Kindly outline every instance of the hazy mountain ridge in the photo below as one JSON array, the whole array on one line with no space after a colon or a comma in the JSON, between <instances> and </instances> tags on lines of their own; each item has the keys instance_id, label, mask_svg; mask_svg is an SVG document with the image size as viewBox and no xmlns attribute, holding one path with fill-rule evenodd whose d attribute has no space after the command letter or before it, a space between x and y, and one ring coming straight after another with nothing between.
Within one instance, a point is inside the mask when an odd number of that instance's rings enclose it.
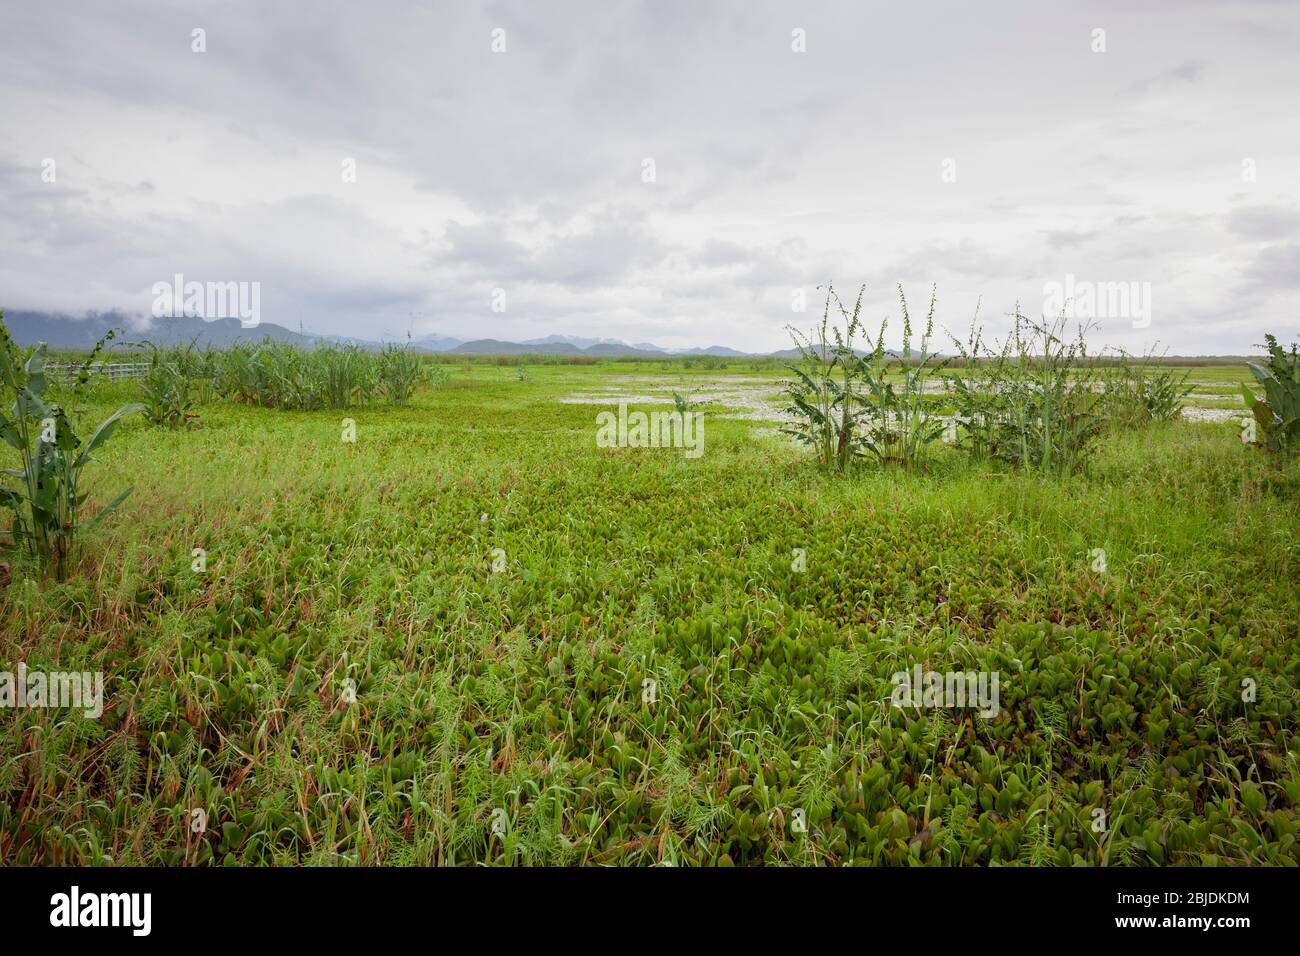
<instances>
[{"instance_id":1,"label":"hazy mountain ridge","mask_svg":"<svg viewBox=\"0 0 1300 956\"><path fill-rule=\"evenodd\" d=\"M190 317L155 319L151 325L142 326L140 318L117 312L89 313L81 318L59 313L24 310L5 311L4 321L18 345L31 346L43 341L55 350L88 350L112 328L125 329L108 347L125 350L133 343L148 341L157 344L226 348L234 344L258 342L267 338L311 348L322 342L354 345L372 351L388 343L407 344L407 338L396 336L379 341L343 336L294 331L267 321L246 329L234 318L212 320ZM557 334L518 342L486 338L467 341L433 332L409 338L409 345L423 353L479 355L567 355L599 358L636 357L655 358L696 356L798 359L801 354L794 347L765 353L746 352L719 345L669 350L643 341L632 346L620 340L587 338ZM1240 361L1249 356L1191 356L1169 355L1165 359L1225 360ZM899 353L891 348L887 353L896 358ZM949 358L945 352L934 357Z\"/></svg>"},{"instance_id":2,"label":"hazy mountain ridge","mask_svg":"<svg viewBox=\"0 0 1300 956\"><path fill-rule=\"evenodd\" d=\"M112 349L125 348L132 344L146 341L161 345L185 345L193 342L199 346L227 347L239 341L259 341L265 338L308 346L314 345L321 337L297 333L277 325L265 323L245 330L235 318L208 321L198 318L157 319L149 326L141 326L138 319L117 312L91 313L81 319L56 313L15 310L4 312L4 321L18 345L31 346L45 341L51 349L90 349L112 329L124 330L108 345Z\"/></svg>"},{"instance_id":3,"label":"hazy mountain ridge","mask_svg":"<svg viewBox=\"0 0 1300 956\"><path fill-rule=\"evenodd\" d=\"M75 350L89 349L112 328L125 329L109 346L120 349L145 340L157 344L224 348L240 342L257 342L267 338L310 348L323 341L338 344L350 344L367 349L379 349L387 342L405 343L404 337L376 341L353 337L297 332L267 321L246 329L234 318L207 320L195 317L159 318L142 327L139 318L116 312L90 313L83 317L50 312L16 310L5 312L5 322L18 345L31 346L43 341L53 349ZM646 342L632 345L617 339L579 337L555 334L518 342L486 338L467 341L448 336L431 333L410 338L408 343L417 350L430 353L493 355L585 355L595 357L650 357L700 355L741 357L752 354L717 345L705 348L665 349Z\"/></svg>"}]
</instances>

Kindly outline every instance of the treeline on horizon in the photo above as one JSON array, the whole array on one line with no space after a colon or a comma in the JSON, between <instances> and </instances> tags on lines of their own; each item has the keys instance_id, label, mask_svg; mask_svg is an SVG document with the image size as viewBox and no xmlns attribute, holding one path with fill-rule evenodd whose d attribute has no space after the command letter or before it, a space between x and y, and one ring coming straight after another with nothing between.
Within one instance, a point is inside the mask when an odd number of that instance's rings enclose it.
<instances>
[{"instance_id":1,"label":"treeline on horizon","mask_svg":"<svg viewBox=\"0 0 1300 956\"><path fill-rule=\"evenodd\" d=\"M518 366L522 365L591 366L603 363L679 365L689 368L711 369L735 365L782 368L794 359L790 355L756 355L720 356L715 355L609 356L587 356L538 353L494 354L473 354L449 352L418 352L415 357L421 361L444 365L463 365ZM1114 367L1126 361L1130 364L1182 367L1200 367L1247 364L1259 360L1259 356L1228 355L1206 356L1125 356L1115 355L1091 356L1077 364L1090 367ZM926 360L931 364L942 363L955 368L978 367L992 361L986 358L966 359L960 356L931 356ZM148 354L119 347L105 355L105 363L148 362ZM90 349L50 349L50 361L83 361L92 354ZM917 365L921 359L891 356L899 364Z\"/></svg>"}]
</instances>

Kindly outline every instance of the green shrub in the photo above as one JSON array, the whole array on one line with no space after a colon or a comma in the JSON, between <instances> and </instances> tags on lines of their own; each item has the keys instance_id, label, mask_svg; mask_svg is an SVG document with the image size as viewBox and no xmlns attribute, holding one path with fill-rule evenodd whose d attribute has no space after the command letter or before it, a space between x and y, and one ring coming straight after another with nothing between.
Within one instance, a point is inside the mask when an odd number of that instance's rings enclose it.
<instances>
[{"instance_id":1,"label":"green shrub","mask_svg":"<svg viewBox=\"0 0 1300 956\"><path fill-rule=\"evenodd\" d=\"M787 366L795 377L784 386L790 404L786 409L793 422L780 429L799 442L812 448L819 466L843 470L851 459L860 452L859 420L862 414L865 367L854 348L853 339L862 330L859 318L865 285L860 288L852 313L847 312L832 286L828 287L822 322L810 336L792 328L790 332L800 356L798 362ZM844 329L830 325L829 310L833 301L846 321ZM883 343L877 343L878 350L883 354Z\"/></svg>"},{"instance_id":2,"label":"green shrub","mask_svg":"<svg viewBox=\"0 0 1300 956\"><path fill-rule=\"evenodd\" d=\"M1072 473L1083 466L1106 422L1097 370L1089 361L1083 325L1073 339L1066 337L1065 318L1037 323L1015 310L1013 333L998 350L983 343L979 330L973 331L968 346L954 340L963 358L963 371L951 380L960 419L974 454L1018 467L1045 472Z\"/></svg>"},{"instance_id":3,"label":"green shrub","mask_svg":"<svg viewBox=\"0 0 1300 956\"><path fill-rule=\"evenodd\" d=\"M1280 346L1274 336L1265 334L1266 345L1269 355L1267 366L1250 363L1251 372L1264 391L1264 398L1257 398L1245 384L1241 387L1246 404L1258 427L1260 442L1271 451L1293 455L1300 446L1300 353L1294 343L1289 353Z\"/></svg>"},{"instance_id":4,"label":"green shrub","mask_svg":"<svg viewBox=\"0 0 1300 956\"><path fill-rule=\"evenodd\" d=\"M943 366L930 349L936 299L933 289L926 324L917 352L912 350L913 330L904 290L898 287L903 321L902 351L895 357L883 345L888 322L883 321L874 340L861 328L860 313L865 286L861 286L852 311L848 310L830 285L821 326L813 332L816 338L790 330L802 358L798 364L788 366L797 376L785 387L794 424L782 430L815 449L820 464L841 469L854 457L870 455L883 462L895 462L908 469L921 465L928 446L940 438L945 427L941 420L926 413L927 384ZM843 328L830 326L829 309L833 301L845 323ZM852 343L860 331L869 349L858 351ZM895 365L903 378L898 388L889 379Z\"/></svg>"},{"instance_id":5,"label":"green shrub","mask_svg":"<svg viewBox=\"0 0 1300 956\"><path fill-rule=\"evenodd\" d=\"M1140 427L1149 423L1170 421L1178 417L1183 406L1183 399L1193 391L1193 386L1187 384L1190 372L1176 373L1172 368L1153 364L1153 355L1149 352L1141 363L1134 362L1121 350L1118 363L1106 370L1104 381L1104 389L1106 414L1112 423L1128 427Z\"/></svg>"}]
</instances>

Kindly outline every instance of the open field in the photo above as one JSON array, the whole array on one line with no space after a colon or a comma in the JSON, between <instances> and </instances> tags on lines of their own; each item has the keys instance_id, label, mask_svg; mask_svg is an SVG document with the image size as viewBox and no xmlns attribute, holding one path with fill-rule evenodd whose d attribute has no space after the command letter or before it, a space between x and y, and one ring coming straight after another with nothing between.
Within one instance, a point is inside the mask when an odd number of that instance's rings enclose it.
<instances>
[{"instance_id":1,"label":"open field","mask_svg":"<svg viewBox=\"0 0 1300 956\"><path fill-rule=\"evenodd\" d=\"M5 664L104 672L106 705L99 721L61 710L17 710L0 723L0 861L6 864L259 863L917 864L1293 864L1297 863L1300 472L1242 444L1236 423L1177 422L1106 434L1084 473L1052 479L971 463L943 447L923 473L878 466L832 477L763 419L781 383L779 365L604 362L591 365L451 365L441 388L419 387L409 406L298 412L211 401L191 429L153 428L131 415L101 452L88 489L96 501L129 484L135 491L97 532L64 584L8 563L0 571ZM681 449L596 448L596 414L628 396L670 403L675 389L705 411L705 453L692 460ZM892 706L891 674L921 670L999 674L999 713ZM1245 367L1192 368L1193 404L1242 410L1221 388L1249 380ZM124 383L95 389L85 416L94 422L137 393ZM341 418L355 420L356 443L341 442Z\"/></svg>"}]
</instances>

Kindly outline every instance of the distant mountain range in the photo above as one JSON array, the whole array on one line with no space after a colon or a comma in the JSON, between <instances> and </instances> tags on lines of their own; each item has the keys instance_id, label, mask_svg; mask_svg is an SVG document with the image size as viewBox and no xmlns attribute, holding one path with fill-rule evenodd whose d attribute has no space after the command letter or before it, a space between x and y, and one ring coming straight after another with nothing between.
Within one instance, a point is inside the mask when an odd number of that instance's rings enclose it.
<instances>
[{"instance_id":1,"label":"distant mountain range","mask_svg":"<svg viewBox=\"0 0 1300 956\"><path fill-rule=\"evenodd\" d=\"M8 310L3 319L19 345L33 345L43 341L53 349L74 350L89 349L112 328L125 329L110 346L116 348L143 341L159 344L225 348L239 342L257 342L267 338L311 348L322 341L378 350L384 343L351 337L296 332L266 321L247 329L235 318L210 320L188 317L155 319L146 327L141 327L140 320L117 312L90 313L80 318L57 313ZM743 357L752 354L721 346L684 349L665 349L646 342L630 345L620 340L553 335L516 342L488 339L466 341L448 336L430 334L411 338L410 345L420 351L432 353L484 355L567 355L599 357L651 357L705 355L721 357ZM794 356L794 350L772 353L776 356Z\"/></svg>"}]
</instances>

